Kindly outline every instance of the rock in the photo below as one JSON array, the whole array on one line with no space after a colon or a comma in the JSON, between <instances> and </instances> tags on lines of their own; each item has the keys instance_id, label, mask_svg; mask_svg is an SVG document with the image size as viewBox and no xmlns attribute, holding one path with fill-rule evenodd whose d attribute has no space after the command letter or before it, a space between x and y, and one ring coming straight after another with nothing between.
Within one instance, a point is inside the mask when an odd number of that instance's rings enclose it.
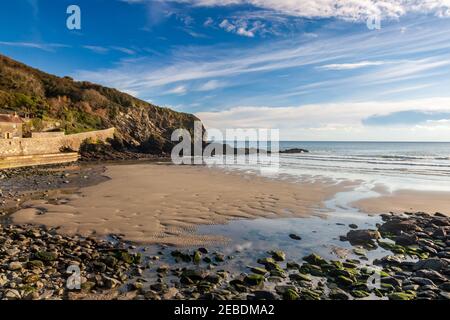
<instances>
[{"instance_id":1,"label":"rock","mask_svg":"<svg viewBox=\"0 0 450 320\"><path fill-rule=\"evenodd\" d=\"M97 284L91 281L87 281L81 284L81 290L84 292L90 292L96 285Z\"/></svg>"},{"instance_id":2,"label":"rock","mask_svg":"<svg viewBox=\"0 0 450 320\"><path fill-rule=\"evenodd\" d=\"M107 266L112 268L116 266L118 262L118 259L110 255L109 255L103 258L104 265L105 263L106 265Z\"/></svg>"},{"instance_id":3,"label":"rock","mask_svg":"<svg viewBox=\"0 0 450 320\"><path fill-rule=\"evenodd\" d=\"M41 278L41 276L39 275L31 275L24 278L24 283L29 284L38 282Z\"/></svg>"},{"instance_id":4,"label":"rock","mask_svg":"<svg viewBox=\"0 0 450 320\"><path fill-rule=\"evenodd\" d=\"M287 262L286 267L288 269L299 269L300 267L300 266L297 262L291 261L289 262Z\"/></svg>"},{"instance_id":5,"label":"rock","mask_svg":"<svg viewBox=\"0 0 450 320\"><path fill-rule=\"evenodd\" d=\"M221 277L215 274L211 274L207 276L206 277L204 280L206 282L214 284L219 284L219 283L221 279Z\"/></svg>"},{"instance_id":6,"label":"rock","mask_svg":"<svg viewBox=\"0 0 450 320\"><path fill-rule=\"evenodd\" d=\"M161 300L161 298L158 294L158 293L152 290L151 290L144 292L144 298L150 300Z\"/></svg>"},{"instance_id":7,"label":"rock","mask_svg":"<svg viewBox=\"0 0 450 320\"><path fill-rule=\"evenodd\" d=\"M395 287L400 287L402 284L402 282L398 279L388 276L390 277L385 277L381 278L381 283L385 283L390 284Z\"/></svg>"},{"instance_id":8,"label":"rock","mask_svg":"<svg viewBox=\"0 0 450 320\"><path fill-rule=\"evenodd\" d=\"M164 283L155 283L151 285L150 284L150 289L157 292L166 292L168 290L168 286Z\"/></svg>"},{"instance_id":9,"label":"rock","mask_svg":"<svg viewBox=\"0 0 450 320\"><path fill-rule=\"evenodd\" d=\"M264 276L257 274L250 274L244 278L244 283L245 283L250 286L259 286L263 284L265 279Z\"/></svg>"},{"instance_id":10,"label":"rock","mask_svg":"<svg viewBox=\"0 0 450 320\"><path fill-rule=\"evenodd\" d=\"M258 259L257 263L264 265L265 267L268 271L275 270L282 270L278 264L277 264L273 258L264 258L262 259Z\"/></svg>"},{"instance_id":11,"label":"rock","mask_svg":"<svg viewBox=\"0 0 450 320\"><path fill-rule=\"evenodd\" d=\"M11 262L10 264L9 262L8 269L12 271L21 270L22 268L22 263L18 262Z\"/></svg>"},{"instance_id":12,"label":"rock","mask_svg":"<svg viewBox=\"0 0 450 320\"><path fill-rule=\"evenodd\" d=\"M268 271L266 269L258 267L249 267L249 268L252 272L256 274L265 275Z\"/></svg>"},{"instance_id":13,"label":"rock","mask_svg":"<svg viewBox=\"0 0 450 320\"><path fill-rule=\"evenodd\" d=\"M282 150L278 153L292 154L303 153L309 153L309 151L305 149L297 148L293 148L291 149Z\"/></svg>"},{"instance_id":14,"label":"rock","mask_svg":"<svg viewBox=\"0 0 450 320\"><path fill-rule=\"evenodd\" d=\"M417 291L419 287L419 285L416 285L412 284L410 285L406 285L405 287L405 285L401 288L405 291Z\"/></svg>"},{"instance_id":15,"label":"rock","mask_svg":"<svg viewBox=\"0 0 450 320\"><path fill-rule=\"evenodd\" d=\"M450 300L450 293L448 292L440 292L439 295L442 299L446 300Z\"/></svg>"},{"instance_id":16,"label":"rock","mask_svg":"<svg viewBox=\"0 0 450 320\"><path fill-rule=\"evenodd\" d=\"M296 281L311 281L311 279L308 275L300 273L296 273L294 274L290 274L289 277L291 280Z\"/></svg>"},{"instance_id":17,"label":"rock","mask_svg":"<svg viewBox=\"0 0 450 320\"><path fill-rule=\"evenodd\" d=\"M3 299L12 300L17 300L22 298L22 297L19 291L15 289L6 289L3 294Z\"/></svg>"},{"instance_id":18,"label":"rock","mask_svg":"<svg viewBox=\"0 0 450 320\"><path fill-rule=\"evenodd\" d=\"M391 300L413 300L415 297L415 295L410 293L400 292L395 292L393 293L388 295L388 298Z\"/></svg>"},{"instance_id":19,"label":"rock","mask_svg":"<svg viewBox=\"0 0 450 320\"><path fill-rule=\"evenodd\" d=\"M163 264L165 265L160 265L157 269L156 271L159 273L166 273L170 270L170 266Z\"/></svg>"},{"instance_id":20,"label":"rock","mask_svg":"<svg viewBox=\"0 0 450 320\"><path fill-rule=\"evenodd\" d=\"M406 246L413 245L417 243L418 239L417 235L413 234L401 233L401 234L395 237L395 243L398 245Z\"/></svg>"},{"instance_id":21,"label":"rock","mask_svg":"<svg viewBox=\"0 0 450 320\"><path fill-rule=\"evenodd\" d=\"M329 298L333 300L347 300L349 299L349 295L343 290L338 288L335 288L331 290L329 294Z\"/></svg>"},{"instance_id":22,"label":"rock","mask_svg":"<svg viewBox=\"0 0 450 320\"><path fill-rule=\"evenodd\" d=\"M95 260L92 264L93 269L98 272L102 273L106 271L107 267L105 263L96 261Z\"/></svg>"},{"instance_id":23,"label":"rock","mask_svg":"<svg viewBox=\"0 0 450 320\"><path fill-rule=\"evenodd\" d=\"M401 265L403 261L400 258L396 256L389 255L379 259L375 259L373 263L376 265L389 266L396 266Z\"/></svg>"},{"instance_id":24,"label":"rock","mask_svg":"<svg viewBox=\"0 0 450 320\"><path fill-rule=\"evenodd\" d=\"M300 291L300 298L303 300L320 300L320 292L318 291L306 288L301 288Z\"/></svg>"},{"instance_id":25,"label":"rock","mask_svg":"<svg viewBox=\"0 0 450 320\"><path fill-rule=\"evenodd\" d=\"M282 251L271 251L270 254L271 254L273 259L276 261L284 261L285 259L285 253Z\"/></svg>"},{"instance_id":26,"label":"rock","mask_svg":"<svg viewBox=\"0 0 450 320\"><path fill-rule=\"evenodd\" d=\"M445 282L440 285L439 288L444 291L449 292L450 292L450 281L446 282Z\"/></svg>"},{"instance_id":27,"label":"rock","mask_svg":"<svg viewBox=\"0 0 450 320\"><path fill-rule=\"evenodd\" d=\"M355 224L349 224L349 227L352 229L358 229L358 226Z\"/></svg>"},{"instance_id":28,"label":"rock","mask_svg":"<svg viewBox=\"0 0 450 320\"><path fill-rule=\"evenodd\" d=\"M339 275L336 279L336 281L340 284L344 285L345 286L350 286L354 284L355 282L355 281L348 277L341 275Z\"/></svg>"},{"instance_id":29,"label":"rock","mask_svg":"<svg viewBox=\"0 0 450 320\"><path fill-rule=\"evenodd\" d=\"M198 251L203 254L208 254L208 250L207 249L202 247L203 248L199 248Z\"/></svg>"},{"instance_id":30,"label":"rock","mask_svg":"<svg viewBox=\"0 0 450 320\"><path fill-rule=\"evenodd\" d=\"M428 258L430 259L421 260L417 261L413 267L413 271L414 270L430 269L436 271L440 271L446 268L447 268L448 264L445 260L437 258Z\"/></svg>"},{"instance_id":31,"label":"rock","mask_svg":"<svg viewBox=\"0 0 450 320\"><path fill-rule=\"evenodd\" d=\"M428 279L436 283L440 283L448 281L447 280L447 278L442 275L438 272L433 270L429 270L423 269L425 270L418 270L415 274L416 277L419 277Z\"/></svg>"},{"instance_id":32,"label":"rock","mask_svg":"<svg viewBox=\"0 0 450 320\"><path fill-rule=\"evenodd\" d=\"M432 220L431 219L431 223L437 226L442 226L442 227L446 226L450 226L450 218L448 217L442 217L434 216Z\"/></svg>"},{"instance_id":33,"label":"rock","mask_svg":"<svg viewBox=\"0 0 450 320\"><path fill-rule=\"evenodd\" d=\"M417 226L415 221L411 220L401 220L393 219L386 222L380 226L379 231L385 233L389 233L397 235L401 235L402 231L407 233L413 231L417 231L421 229Z\"/></svg>"},{"instance_id":34,"label":"rock","mask_svg":"<svg viewBox=\"0 0 450 320\"><path fill-rule=\"evenodd\" d=\"M418 284L422 286L427 285L435 285L433 281L429 279L420 277L413 277L412 276L411 281Z\"/></svg>"},{"instance_id":35,"label":"rock","mask_svg":"<svg viewBox=\"0 0 450 320\"><path fill-rule=\"evenodd\" d=\"M298 293L294 290L289 288L283 292L283 299L286 300L298 300L300 297Z\"/></svg>"},{"instance_id":36,"label":"rock","mask_svg":"<svg viewBox=\"0 0 450 320\"><path fill-rule=\"evenodd\" d=\"M320 256L314 253L311 254L305 257L303 257L303 261L304 260L309 263L313 265L319 265L317 266L323 265L327 263L325 259L324 259Z\"/></svg>"},{"instance_id":37,"label":"rock","mask_svg":"<svg viewBox=\"0 0 450 320\"><path fill-rule=\"evenodd\" d=\"M301 240L303 239L299 236L295 234L290 234L289 237L294 240Z\"/></svg>"},{"instance_id":38,"label":"rock","mask_svg":"<svg viewBox=\"0 0 450 320\"><path fill-rule=\"evenodd\" d=\"M40 251L35 254L36 259L46 262L48 262L55 261L58 257L58 255L56 253L44 251Z\"/></svg>"},{"instance_id":39,"label":"rock","mask_svg":"<svg viewBox=\"0 0 450 320\"><path fill-rule=\"evenodd\" d=\"M445 239L447 237L447 233L446 229L441 227L441 228L436 229L433 233L432 236L434 238L441 239Z\"/></svg>"},{"instance_id":40,"label":"rock","mask_svg":"<svg viewBox=\"0 0 450 320\"><path fill-rule=\"evenodd\" d=\"M353 251L353 253L359 256L363 256L362 257L366 256L367 252L365 249L361 248L354 248Z\"/></svg>"},{"instance_id":41,"label":"rock","mask_svg":"<svg viewBox=\"0 0 450 320\"><path fill-rule=\"evenodd\" d=\"M215 253L214 258L215 261L218 262L224 262L225 260L225 256L223 254L219 253Z\"/></svg>"},{"instance_id":42,"label":"rock","mask_svg":"<svg viewBox=\"0 0 450 320\"><path fill-rule=\"evenodd\" d=\"M363 290L353 290L350 292L353 297L361 299L370 296L370 293L367 292Z\"/></svg>"},{"instance_id":43,"label":"rock","mask_svg":"<svg viewBox=\"0 0 450 320\"><path fill-rule=\"evenodd\" d=\"M194 252L193 256L193 260L195 264L199 264L200 263L202 259L202 255L200 251L198 251L198 250Z\"/></svg>"},{"instance_id":44,"label":"rock","mask_svg":"<svg viewBox=\"0 0 450 320\"><path fill-rule=\"evenodd\" d=\"M205 279L209 274L208 272L204 270L191 269L187 269L182 272L182 276L188 278L193 281L199 281Z\"/></svg>"},{"instance_id":45,"label":"rock","mask_svg":"<svg viewBox=\"0 0 450 320\"><path fill-rule=\"evenodd\" d=\"M175 250L171 252L171 255L177 260L185 262L190 262L191 260L191 258L189 254L183 253L182 252L178 250Z\"/></svg>"},{"instance_id":46,"label":"rock","mask_svg":"<svg viewBox=\"0 0 450 320\"><path fill-rule=\"evenodd\" d=\"M118 280L107 276L103 276L103 281L105 288L110 289L112 289L119 286L121 284Z\"/></svg>"},{"instance_id":47,"label":"rock","mask_svg":"<svg viewBox=\"0 0 450 320\"><path fill-rule=\"evenodd\" d=\"M172 300L177 296L179 292L178 289L171 287L173 288L169 288L167 292L163 294L162 299L167 300Z\"/></svg>"},{"instance_id":48,"label":"rock","mask_svg":"<svg viewBox=\"0 0 450 320\"><path fill-rule=\"evenodd\" d=\"M257 300L278 300L278 296L274 293L270 291L258 290L253 292L254 298Z\"/></svg>"},{"instance_id":49,"label":"rock","mask_svg":"<svg viewBox=\"0 0 450 320\"><path fill-rule=\"evenodd\" d=\"M377 240L381 238L381 236L379 232L375 230L352 230L348 232L346 236L349 242L353 245L365 245L371 243L373 243L373 240Z\"/></svg>"}]
</instances>

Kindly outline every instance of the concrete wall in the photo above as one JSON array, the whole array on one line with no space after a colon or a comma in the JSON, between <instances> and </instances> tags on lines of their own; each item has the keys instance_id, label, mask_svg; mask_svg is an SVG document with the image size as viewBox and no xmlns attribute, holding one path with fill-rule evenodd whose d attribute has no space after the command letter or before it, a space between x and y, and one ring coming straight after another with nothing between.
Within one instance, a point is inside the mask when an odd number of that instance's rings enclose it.
<instances>
[{"instance_id":1,"label":"concrete wall","mask_svg":"<svg viewBox=\"0 0 450 320\"><path fill-rule=\"evenodd\" d=\"M64 149L66 150L79 151L80 146L85 140L90 139L94 141L105 141L110 138L113 138L115 130L114 128L77 134L51 137L28 138L4 139L0 139L0 158L4 157L17 156L39 155L48 154L55 154L59 153Z\"/></svg>"}]
</instances>

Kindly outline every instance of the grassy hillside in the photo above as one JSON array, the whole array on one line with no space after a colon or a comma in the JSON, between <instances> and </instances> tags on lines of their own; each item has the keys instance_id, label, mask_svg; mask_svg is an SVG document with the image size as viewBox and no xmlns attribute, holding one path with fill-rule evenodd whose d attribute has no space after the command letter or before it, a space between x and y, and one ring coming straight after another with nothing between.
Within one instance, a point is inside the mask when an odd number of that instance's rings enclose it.
<instances>
[{"instance_id":1,"label":"grassy hillside","mask_svg":"<svg viewBox=\"0 0 450 320\"><path fill-rule=\"evenodd\" d=\"M87 82L77 82L69 77L60 78L30 67L0 54L0 109L28 113L33 119L31 127L35 130L40 130L50 123L57 121L68 134L112 127L116 127L118 131L118 139L122 141L126 147L145 152L156 153L167 151L171 148L170 136L173 130L179 128L193 129L193 122L198 119L193 115L176 112L167 108L162 108L151 104L114 89Z\"/></svg>"}]
</instances>

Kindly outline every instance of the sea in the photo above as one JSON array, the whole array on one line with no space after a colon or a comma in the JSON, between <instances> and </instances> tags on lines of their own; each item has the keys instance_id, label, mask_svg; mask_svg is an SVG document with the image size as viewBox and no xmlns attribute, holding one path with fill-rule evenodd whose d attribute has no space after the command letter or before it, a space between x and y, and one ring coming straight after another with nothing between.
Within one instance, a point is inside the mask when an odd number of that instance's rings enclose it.
<instances>
[{"instance_id":1,"label":"sea","mask_svg":"<svg viewBox=\"0 0 450 320\"><path fill-rule=\"evenodd\" d=\"M300 179L323 178L332 179L336 181L349 180L362 181L368 188L382 185L390 192L402 189L432 191L450 191L450 143L444 142L326 142L296 141L283 141L279 143L280 151L291 149L304 149L310 151L306 153L280 153L277 171L280 177L288 176ZM244 164L239 161L235 163L228 161L223 167L232 169L253 171L258 169L258 163L250 161ZM235 146L242 147L244 143L239 143ZM252 143L245 146L255 147Z\"/></svg>"}]
</instances>

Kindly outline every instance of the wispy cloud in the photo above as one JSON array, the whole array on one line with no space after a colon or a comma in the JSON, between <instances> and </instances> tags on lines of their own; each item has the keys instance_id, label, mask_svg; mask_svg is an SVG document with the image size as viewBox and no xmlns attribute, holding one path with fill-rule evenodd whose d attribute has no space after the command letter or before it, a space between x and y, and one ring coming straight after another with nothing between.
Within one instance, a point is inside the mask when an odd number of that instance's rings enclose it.
<instances>
[{"instance_id":1,"label":"wispy cloud","mask_svg":"<svg viewBox=\"0 0 450 320\"><path fill-rule=\"evenodd\" d=\"M95 53L101 54L105 54L108 53L109 49L109 48L104 47L100 46L90 45L84 45L83 48L91 51Z\"/></svg>"},{"instance_id":2,"label":"wispy cloud","mask_svg":"<svg viewBox=\"0 0 450 320\"><path fill-rule=\"evenodd\" d=\"M365 31L353 34L335 35L331 37L323 35L305 41L301 39L297 41L275 41L248 49L242 49L206 47L187 47L176 48L163 63L156 63L150 57L131 62L124 62L117 68L92 71L80 70L74 76L80 79L95 81L121 89L150 93L161 87L182 82L202 80L217 80L254 73L265 73L296 68L328 66L342 69L372 65L377 67L368 74L353 76L361 78L343 78L328 80L312 81L294 90L301 90L348 84L371 84L402 80L422 74L426 71L434 69L439 71L439 67L447 66L450 55L446 54L433 58L436 52L450 52L450 35L447 31L448 23L425 24L409 25L408 33L402 34L396 26L387 27L375 33ZM425 56L430 55L431 58L404 59L412 55ZM362 55L367 59L362 62L346 62L359 59ZM390 63L381 64L382 60ZM291 86L285 90L293 90Z\"/></svg>"},{"instance_id":3,"label":"wispy cloud","mask_svg":"<svg viewBox=\"0 0 450 320\"><path fill-rule=\"evenodd\" d=\"M46 51L53 51L58 48L67 48L71 46L63 44L55 43L51 43L31 42L16 42L0 41L0 46L20 47L25 48L29 48L38 49Z\"/></svg>"},{"instance_id":4,"label":"wispy cloud","mask_svg":"<svg viewBox=\"0 0 450 320\"><path fill-rule=\"evenodd\" d=\"M181 85L176 87L175 87L165 92L165 94L170 94L183 95L187 93L187 89L186 86Z\"/></svg>"},{"instance_id":5,"label":"wispy cloud","mask_svg":"<svg viewBox=\"0 0 450 320\"><path fill-rule=\"evenodd\" d=\"M106 54L110 52L111 51L117 51L128 55L132 55L136 54L136 51L128 48L117 46L108 46L90 45L83 45L82 47L85 49L89 50L97 54Z\"/></svg>"},{"instance_id":6,"label":"wispy cloud","mask_svg":"<svg viewBox=\"0 0 450 320\"><path fill-rule=\"evenodd\" d=\"M323 0L319 1L315 0L159 0L163 2L175 2L206 7L222 6L241 5L250 5L254 7L270 10L292 16L311 18L336 18L353 21L363 21L371 16L376 15L382 18L398 18L409 13L414 13L433 14L440 17L446 17L450 16L450 3L446 0L381 0L348 1L328 0ZM128 2L144 2L149 0L124 0Z\"/></svg>"},{"instance_id":7,"label":"wispy cloud","mask_svg":"<svg viewBox=\"0 0 450 320\"><path fill-rule=\"evenodd\" d=\"M362 68L370 66L377 66L385 64L385 62L381 61L361 61L363 62L348 63L334 64L330 64L317 67L317 69L329 70L333 70L337 71L342 70L349 70Z\"/></svg>"},{"instance_id":8,"label":"wispy cloud","mask_svg":"<svg viewBox=\"0 0 450 320\"><path fill-rule=\"evenodd\" d=\"M226 86L227 84L223 82L216 80L210 80L201 85L197 90L200 91L210 91Z\"/></svg>"}]
</instances>

